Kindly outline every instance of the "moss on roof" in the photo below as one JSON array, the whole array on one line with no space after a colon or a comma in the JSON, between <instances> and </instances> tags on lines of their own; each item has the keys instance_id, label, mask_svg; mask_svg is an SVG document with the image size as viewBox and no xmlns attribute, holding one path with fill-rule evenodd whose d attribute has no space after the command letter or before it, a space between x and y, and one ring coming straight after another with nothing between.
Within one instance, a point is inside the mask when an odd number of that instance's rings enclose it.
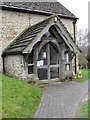
<instances>
[{"instance_id":1,"label":"moss on roof","mask_svg":"<svg viewBox=\"0 0 90 120\"><path fill-rule=\"evenodd\" d=\"M18 36L8 45L6 49L4 49L3 54L3 55L10 54L22 54L22 51L27 48L28 45L32 43L32 42L37 36L49 23L52 18L56 16L58 19L61 25L61 27L62 25L65 32L66 30L66 32L72 41L71 42L72 44L73 40L73 39L71 35L68 31L67 29L62 22L59 17L55 14L51 15L51 16L36 24L32 26L30 26L27 28ZM79 49L76 45L75 48L79 50Z\"/></svg>"}]
</instances>

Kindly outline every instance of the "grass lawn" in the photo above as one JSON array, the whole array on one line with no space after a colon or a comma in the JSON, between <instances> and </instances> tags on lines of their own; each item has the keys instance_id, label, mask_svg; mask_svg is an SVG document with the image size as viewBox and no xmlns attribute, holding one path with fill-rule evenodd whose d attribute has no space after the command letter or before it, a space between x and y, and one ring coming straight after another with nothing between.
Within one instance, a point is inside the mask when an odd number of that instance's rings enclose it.
<instances>
[{"instance_id":1,"label":"grass lawn","mask_svg":"<svg viewBox=\"0 0 90 120\"><path fill-rule=\"evenodd\" d=\"M78 78L78 74L76 74L76 78L73 80L80 82L82 82L89 79L90 77L90 70L82 69L84 70L80 70L82 73L82 78Z\"/></svg>"},{"instance_id":2,"label":"grass lawn","mask_svg":"<svg viewBox=\"0 0 90 120\"><path fill-rule=\"evenodd\" d=\"M41 96L43 92L43 89L41 89L32 85L30 85L23 81L18 80L14 78L11 78L5 75L2 75L2 117L5 118L32 118L37 107L40 101Z\"/></svg>"},{"instance_id":3,"label":"grass lawn","mask_svg":"<svg viewBox=\"0 0 90 120\"><path fill-rule=\"evenodd\" d=\"M90 100L88 100L88 102L83 105L80 112L80 118L86 118L90 118ZM90 119L89 119L89 120L90 120Z\"/></svg>"}]
</instances>

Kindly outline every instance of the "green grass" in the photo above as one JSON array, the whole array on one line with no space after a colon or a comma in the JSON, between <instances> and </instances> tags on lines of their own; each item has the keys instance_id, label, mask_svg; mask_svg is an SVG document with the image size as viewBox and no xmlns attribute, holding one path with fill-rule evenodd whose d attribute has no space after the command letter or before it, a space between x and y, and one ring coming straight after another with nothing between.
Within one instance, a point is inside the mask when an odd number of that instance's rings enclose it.
<instances>
[{"instance_id":1,"label":"green grass","mask_svg":"<svg viewBox=\"0 0 90 120\"><path fill-rule=\"evenodd\" d=\"M40 100L43 90L39 88L32 85L26 83L26 82L18 80L14 78L11 78L5 75L2 75L2 117L5 118L32 118L37 107L40 101Z\"/></svg>"},{"instance_id":2,"label":"green grass","mask_svg":"<svg viewBox=\"0 0 90 120\"><path fill-rule=\"evenodd\" d=\"M90 100L88 100L88 116L89 120L90 120Z\"/></svg>"},{"instance_id":3,"label":"green grass","mask_svg":"<svg viewBox=\"0 0 90 120\"><path fill-rule=\"evenodd\" d=\"M82 118L88 118L88 120L90 120L90 100L88 100L87 103L84 104L81 108L79 117Z\"/></svg>"},{"instance_id":4,"label":"green grass","mask_svg":"<svg viewBox=\"0 0 90 120\"><path fill-rule=\"evenodd\" d=\"M76 78L73 80L80 82L82 82L89 79L90 77L90 70L86 70L84 69L79 71L83 72L82 73L82 78L78 78L78 74L76 74Z\"/></svg>"}]
</instances>

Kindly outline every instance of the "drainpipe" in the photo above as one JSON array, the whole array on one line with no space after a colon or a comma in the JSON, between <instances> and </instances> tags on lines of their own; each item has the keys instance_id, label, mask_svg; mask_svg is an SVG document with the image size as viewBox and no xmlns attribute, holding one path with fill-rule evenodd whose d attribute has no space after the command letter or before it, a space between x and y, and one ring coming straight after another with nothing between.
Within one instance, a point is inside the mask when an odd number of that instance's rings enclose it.
<instances>
[{"instance_id":1,"label":"drainpipe","mask_svg":"<svg viewBox=\"0 0 90 120\"><path fill-rule=\"evenodd\" d=\"M78 20L74 20L73 22L73 26L74 36L74 42L76 45L76 33L75 29L76 21ZM77 73L77 69L76 58L76 53L75 55L74 61L75 67L75 73Z\"/></svg>"}]
</instances>

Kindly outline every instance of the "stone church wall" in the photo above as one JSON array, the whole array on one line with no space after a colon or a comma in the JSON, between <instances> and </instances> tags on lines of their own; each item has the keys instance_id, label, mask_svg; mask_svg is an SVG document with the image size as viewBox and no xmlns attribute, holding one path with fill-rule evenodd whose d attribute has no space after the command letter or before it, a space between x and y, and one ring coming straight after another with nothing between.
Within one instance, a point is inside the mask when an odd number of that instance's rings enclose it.
<instances>
[{"instance_id":1,"label":"stone church wall","mask_svg":"<svg viewBox=\"0 0 90 120\"><path fill-rule=\"evenodd\" d=\"M1 63L2 65L2 60L1 56L2 52L1 51L3 51L7 46L8 45L24 30L31 25L35 24L41 21L47 17L45 16L32 14L19 12L4 10L1 11L0 9L0 15L1 17L0 22L1 26L0 24L1 31L0 38L1 36L0 42L0 71L2 71L2 67ZM29 22L29 15L31 19L30 20ZM2 50L1 48L2 45Z\"/></svg>"},{"instance_id":2,"label":"stone church wall","mask_svg":"<svg viewBox=\"0 0 90 120\"><path fill-rule=\"evenodd\" d=\"M25 78L25 73L23 60L23 56L21 55L9 55L5 57L5 73L9 76L14 77L21 80L21 79L24 80Z\"/></svg>"},{"instance_id":3,"label":"stone church wall","mask_svg":"<svg viewBox=\"0 0 90 120\"><path fill-rule=\"evenodd\" d=\"M0 44L0 55L1 57L1 51L3 51L7 46L9 44L25 29L28 27L30 26L28 25L33 25L45 19L46 17L47 19L47 16L34 14L26 13L11 11L7 10L3 10L1 11L0 9L0 15L1 17L0 22L1 26L0 24L1 29L1 33L0 37L1 37L0 41L1 39ZM73 25L72 21L73 22L72 20L64 19L61 18L62 21L67 28L68 30L71 34L73 37ZM1 66L2 68L2 58L0 57L0 71L2 71Z\"/></svg>"}]
</instances>

